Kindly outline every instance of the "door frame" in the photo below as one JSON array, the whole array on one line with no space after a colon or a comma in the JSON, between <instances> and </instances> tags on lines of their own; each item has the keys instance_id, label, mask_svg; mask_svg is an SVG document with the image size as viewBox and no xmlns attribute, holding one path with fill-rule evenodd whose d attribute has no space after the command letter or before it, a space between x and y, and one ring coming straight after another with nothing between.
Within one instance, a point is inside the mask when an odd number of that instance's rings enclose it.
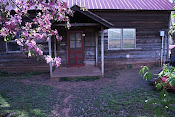
<instances>
[{"instance_id":1,"label":"door frame","mask_svg":"<svg viewBox=\"0 0 175 117\"><path fill-rule=\"evenodd\" d=\"M85 66L84 59L85 61L84 52L84 40L83 31L68 31L67 34L67 39L68 53L68 66L70 67L74 67ZM78 33L78 32L82 34L81 36L82 38L82 50L78 51L71 51L77 53L82 53L83 57L82 55L82 58L77 58L77 56L75 53L76 64L75 65L71 65L70 62L71 58L70 57L71 50L70 52L70 33ZM80 59L84 60L83 61L83 63L81 64L77 64L77 60Z\"/></svg>"}]
</instances>

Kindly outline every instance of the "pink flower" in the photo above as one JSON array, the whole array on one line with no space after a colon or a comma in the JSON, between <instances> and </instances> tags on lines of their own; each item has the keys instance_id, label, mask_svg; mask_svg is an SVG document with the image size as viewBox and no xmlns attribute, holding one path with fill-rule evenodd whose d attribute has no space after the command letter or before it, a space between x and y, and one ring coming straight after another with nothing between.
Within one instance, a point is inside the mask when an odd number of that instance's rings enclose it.
<instances>
[{"instance_id":1,"label":"pink flower","mask_svg":"<svg viewBox=\"0 0 175 117\"><path fill-rule=\"evenodd\" d=\"M32 28L31 27L31 23L27 22L26 21L26 25L25 23L26 27Z\"/></svg>"},{"instance_id":2,"label":"pink flower","mask_svg":"<svg viewBox=\"0 0 175 117\"><path fill-rule=\"evenodd\" d=\"M58 40L62 40L62 36L60 36L56 35L56 39Z\"/></svg>"},{"instance_id":3,"label":"pink flower","mask_svg":"<svg viewBox=\"0 0 175 117\"><path fill-rule=\"evenodd\" d=\"M21 39L16 39L17 44L21 46L24 46L22 42L24 41Z\"/></svg>"},{"instance_id":4,"label":"pink flower","mask_svg":"<svg viewBox=\"0 0 175 117\"><path fill-rule=\"evenodd\" d=\"M40 49L42 48L36 47L35 50L39 55L43 55L43 51Z\"/></svg>"},{"instance_id":5,"label":"pink flower","mask_svg":"<svg viewBox=\"0 0 175 117\"><path fill-rule=\"evenodd\" d=\"M59 32L55 29L53 33L53 35L57 35L58 33Z\"/></svg>"},{"instance_id":6,"label":"pink flower","mask_svg":"<svg viewBox=\"0 0 175 117\"><path fill-rule=\"evenodd\" d=\"M24 37L28 37L29 35L28 31L23 31L22 34Z\"/></svg>"},{"instance_id":7,"label":"pink flower","mask_svg":"<svg viewBox=\"0 0 175 117\"><path fill-rule=\"evenodd\" d=\"M37 43L33 40L31 40L31 45L33 48L36 44Z\"/></svg>"},{"instance_id":8,"label":"pink flower","mask_svg":"<svg viewBox=\"0 0 175 117\"><path fill-rule=\"evenodd\" d=\"M68 21L67 23L67 27L68 29L72 26L71 25Z\"/></svg>"},{"instance_id":9,"label":"pink flower","mask_svg":"<svg viewBox=\"0 0 175 117\"><path fill-rule=\"evenodd\" d=\"M54 61L55 59L55 63L56 67L60 66L61 62L61 58L57 57L55 57Z\"/></svg>"},{"instance_id":10,"label":"pink flower","mask_svg":"<svg viewBox=\"0 0 175 117\"><path fill-rule=\"evenodd\" d=\"M47 55L48 56L45 56L46 63L54 62L53 61L53 60L51 56Z\"/></svg>"},{"instance_id":11,"label":"pink flower","mask_svg":"<svg viewBox=\"0 0 175 117\"><path fill-rule=\"evenodd\" d=\"M30 56L34 54L32 53L35 52L35 55L43 55L43 52L41 47L37 44L35 40L38 39L36 40L44 39L48 41L49 40L51 36L56 35L57 40L62 40L62 36L59 36L58 32L55 28L55 30L51 29L51 25L52 25L51 21L56 20L57 22L61 21L65 21L67 24L67 28L70 28L69 18L68 16L73 14L73 12L68 6L67 2L62 1L58 0L51 0L47 3L45 3L45 0L14 0L15 4L14 7L15 5L19 6L15 8L16 13L14 15L10 15L10 10L6 9L7 5L3 2L0 5L0 12L6 12L5 19L3 16L3 22L2 20L1 22L2 18L0 14L0 26L1 24L0 32L0 36L3 36L16 35L17 32L22 31L22 39L17 39L16 41L18 45L23 46L24 46L24 49L29 51L28 55ZM35 8L39 11L43 11L39 13L29 22L26 21L24 26L23 27L22 21L22 17L26 17L28 10L33 9ZM46 61L47 63L52 62L53 64L54 65L58 67L61 63L61 58L57 57L53 58L49 56L45 56ZM10 1L12 0L7 0L8 3L12 5L14 3ZM36 24L33 27L32 24ZM0 0L1 1L3 1L4 0Z\"/></svg>"}]
</instances>

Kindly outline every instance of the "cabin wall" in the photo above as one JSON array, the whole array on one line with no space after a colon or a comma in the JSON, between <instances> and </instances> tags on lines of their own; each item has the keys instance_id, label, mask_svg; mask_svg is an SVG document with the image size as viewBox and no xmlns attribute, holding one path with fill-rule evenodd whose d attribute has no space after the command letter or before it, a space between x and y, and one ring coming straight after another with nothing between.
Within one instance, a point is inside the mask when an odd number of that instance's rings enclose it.
<instances>
[{"instance_id":1,"label":"cabin wall","mask_svg":"<svg viewBox=\"0 0 175 117\"><path fill-rule=\"evenodd\" d=\"M103 31L105 32L104 44L105 50L105 63L109 63L117 61L122 61L123 63L123 59L126 63L127 61L134 62L143 61L148 62L153 61L156 63L160 61L161 43L161 38L159 35L159 31L163 29L166 33L165 34L167 37L168 33L168 32L170 12L166 11L116 11L102 11L92 10L92 12L96 14L110 22L114 24L113 28L135 28L136 30L136 49L124 50L108 50L108 35L107 31ZM99 46L99 56L100 58L100 53L101 47ZM101 41L100 40L101 38L99 33L99 45Z\"/></svg>"},{"instance_id":2,"label":"cabin wall","mask_svg":"<svg viewBox=\"0 0 175 117\"><path fill-rule=\"evenodd\" d=\"M49 65L47 64L46 63L44 59L41 59L37 61L37 58L35 57L29 57L28 58L27 53L20 51L22 52L10 52L6 51L6 42L4 42L4 40L1 36L0 41L0 71L18 72L25 72L42 71L49 71ZM47 54L48 52L48 44L46 42L40 41L41 42L37 42L44 45L45 50L44 54Z\"/></svg>"},{"instance_id":3,"label":"cabin wall","mask_svg":"<svg viewBox=\"0 0 175 117\"><path fill-rule=\"evenodd\" d=\"M4 41L3 37L0 37L0 53L4 53L6 50L6 43Z\"/></svg>"},{"instance_id":4,"label":"cabin wall","mask_svg":"<svg viewBox=\"0 0 175 117\"><path fill-rule=\"evenodd\" d=\"M95 59L96 55L96 51L95 36L95 32L85 32L85 65L95 65L95 63L96 57Z\"/></svg>"},{"instance_id":5,"label":"cabin wall","mask_svg":"<svg viewBox=\"0 0 175 117\"><path fill-rule=\"evenodd\" d=\"M59 56L61 59L61 66L67 66L68 62L68 53L67 49L68 51L67 44L67 30L64 29L66 28L58 29L56 26L55 28L59 31L57 32L61 35L59 36L62 36L63 39L60 41L57 40L56 43L56 48L57 46L56 50L57 56ZM52 41L52 50L54 47L54 43L56 42Z\"/></svg>"},{"instance_id":6,"label":"cabin wall","mask_svg":"<svg viewBox=\"0 0 175 117\"><path fill-rule=\"evenodd\" d=\"M104 41L105 47L105 65L110 65L115 67L113 63L118 63L117 61L124 63L128 61L132 62L145 61L145 62L152 61L156 62L160 60L161 39L159 35L159 30L165 30L167 35L169 23L169 19L170 13L169 11L136 11L106 10L90 10L94 13L114 24L113 28L136 28L136 49L132 50L108 50L108 35L106 30L105 33ZM69 30L67 30L63 27L54 27L52 28L56 28L61 36L63 36L63 40L56 43L57 51L57 55L62 58L62 66L67 66L68 62L67 51L68 51L67 46L67 31L84 31L85 37L85 65L95 65L95 57L96 52L95 45L95 33L100 29L98 26L86 27L73 27ZM25 71L45 70L49 70L49 66L44 60L38 61L34 58L28 58L26 54L20 53L6 53L6 44L1 37L0 42L0 70L18 71L22 70ZM100 63L101 43L101 38L99 33L98 49L99 48L98 57ZM44 44L45 50L44 54L48 54L48 42L39 42ZM54 57L54 42L52 38L52 53ZM17 66L20 69L16 69Z\"/></svg>"}]
</instances>

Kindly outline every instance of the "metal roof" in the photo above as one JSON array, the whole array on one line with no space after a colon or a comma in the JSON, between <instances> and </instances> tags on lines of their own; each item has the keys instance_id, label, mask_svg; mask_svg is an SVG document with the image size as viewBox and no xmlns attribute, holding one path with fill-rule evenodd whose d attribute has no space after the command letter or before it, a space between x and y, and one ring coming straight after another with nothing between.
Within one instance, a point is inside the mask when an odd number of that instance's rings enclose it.
<instances>
[{"instance_id":1,"label":"metal roof","mask_svg":"<svg viewBox=\"0 0 175 117\"><path fill-rule=\"evenodd\" d=\"M172 10L174 6L169 0L63 0L68 2L69 7L71 7L75 5L77 5L81 7L85 7L84 6L88 9L113 9L130 10ZM13 10L13 7L9 5L6 9ZM0 1L7 2L7 0L0 0ZM14 1L16 0L12 0Z\"/></svg>"},{"instance_id":2,"label":"metal roof","mask_svg":"<svg viewBox=\"0 0 175 117\"><path fill-rule=\"evenodd\" d=\"M169 0L64 0L67 1L70 7L74 6L72 5L77 5L81 7L85 7L84 6L88 9L119 9L123 10L121 9L128 10L172 10L174 6Z\"/></svg>"}]
</instances>

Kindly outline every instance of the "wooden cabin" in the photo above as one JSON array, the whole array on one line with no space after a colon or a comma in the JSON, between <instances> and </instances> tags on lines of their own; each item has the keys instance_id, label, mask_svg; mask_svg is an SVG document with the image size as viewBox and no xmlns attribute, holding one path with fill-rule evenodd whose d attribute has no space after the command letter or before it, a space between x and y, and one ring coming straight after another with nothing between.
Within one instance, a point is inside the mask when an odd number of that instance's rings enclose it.
<instances>
[{"instance_id":1,"label":"wooden cabin","mask_svg":"<svg viewBox=\"0 0 175 117\"><path fill-rule=\"evenodd\" d=\"M52 56L60 56L62 59L62 65L54 71L58 71L62 68L67 70L68 68L75 69L78 67L92 67L98 68L101 74L104 75L104 69L112 69L118 67L124 67L122 66L132 67L150 64L158 64L160 61L161 48L162 42L162 38L160 35L160 31L165 31L164 42L165 49L164 50L164 57L167 58L168 56L168 42L169 38L168 32L170 25L170 19L171 11L174 5L167 0L124 0L78 0L66 0L71 8L71 9L75 11L74 16L69 18L72 25L70 29L65 29L65 24L56 22L52 23L52 28L58 30L59 34L63 36L63 41L57 41L53 36L49 47L47 42L42 42L45 46L45 54L48 54L50 48ZM35 58L29 58L24 54L22 52L21 48L16 45L12 39L9 43L5 43L2 38L0 41L0 69L10 71L28 71L45 70L49 70L49 66L42 60L37 62ZM19 70L14 68L19 67Z\"/></svg>"}]
</instances>

